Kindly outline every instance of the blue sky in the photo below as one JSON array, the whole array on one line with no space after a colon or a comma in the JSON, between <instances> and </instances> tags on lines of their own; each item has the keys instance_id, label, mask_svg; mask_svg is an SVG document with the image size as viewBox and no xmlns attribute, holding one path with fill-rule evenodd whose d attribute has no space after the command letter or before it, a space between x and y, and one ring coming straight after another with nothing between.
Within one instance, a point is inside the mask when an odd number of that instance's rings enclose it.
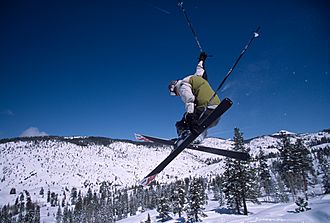
<instances>
[{"instance_id":1,"label":"blue sky","mask_svg":"<svg viewBox=\"0 0 330 223\"><path fill-rule=\"evenodd\" d=\"M175 122L181 118L184 108L180 98L168 96L167 87L170 80L181 78L194 72L199 51L176 0L114 1L15 1L6 0L0 2L0 84L0 139L31 134L71 136L76 135L99 136L132 140L134 132L164 137L175 137ZM229 97L235 104L223 117L219 125L210 130L210 136L227 138L232 137L234 127L240 128L246 138L272 133L284 129L294 132L310 132L330 128L330 47L329 2L320 0L258 1L232 0L216 1L185 0L184 5L205 51L213 55L206 64L211 86L216 89L257 27L261 26L260 38L255 40L220 92L220 98Z\"/></svg>"}]
</instances>

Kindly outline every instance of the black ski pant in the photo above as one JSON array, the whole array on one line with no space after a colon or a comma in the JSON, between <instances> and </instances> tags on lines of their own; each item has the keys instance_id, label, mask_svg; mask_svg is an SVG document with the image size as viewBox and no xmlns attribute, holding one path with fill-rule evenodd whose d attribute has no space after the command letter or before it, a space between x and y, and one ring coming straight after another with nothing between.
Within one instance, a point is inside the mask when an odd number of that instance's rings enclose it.
<instances>
[{"instance_id":1,"label":"black ski pant","mask_svg":"<svg viewBox=\"0 0 330 223\"><path fill-rule=\"evenodd\" d=\"M193 115L195 120L198 120L199 124L200 123L215 109L211 109L206 107L195 107ZM186 115L185 113L183 117L180 121L176 122L176 128L178 136L180 136L183 131L190 130L189 122L188 124L185 117L187 116ZM211 128L217 125L220 119L221 118L219 118L211 124L208 128ZM206 138L206 133L205 136Z\"/></svg>"}]
</instances>

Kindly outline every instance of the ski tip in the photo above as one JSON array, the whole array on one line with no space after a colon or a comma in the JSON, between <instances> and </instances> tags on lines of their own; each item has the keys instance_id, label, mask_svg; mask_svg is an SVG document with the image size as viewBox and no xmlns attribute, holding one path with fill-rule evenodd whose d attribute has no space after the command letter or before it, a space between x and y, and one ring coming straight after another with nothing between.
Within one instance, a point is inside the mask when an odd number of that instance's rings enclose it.
<instances>
[{"instance_id":1,"label":"ski tip","mask_svg":"<svg viewBox=\"0 0 330 223\"><path fill-rule=\"evenodd\" d=\"M230 108L233 104L233 101L232 100L228 98L224 98L221 103L228 105L226 106Z\"/></svg>"},{"instance_id":2,"label":"ski tip","mask_svg":"<svg viewBox=\"0 0 330 223\"><path fill-rule=\"evenodd\" d=\"M225 98L222 100L228 102L226 103L231 103L232 104L233 103L231 99L229 98Z\"/></svg>"},{"instance_id":3,"label":"ski tip","mask_svg":"<svg viewBox=\"0 0 330 223\"><path fill-rule=\"evenodd\" d=\"M140 183L140 185L145 186L151 185L149 184L154 180L157 175L152 175L154 176L145 177Z\"/></svg>"},{"instance_id":4,"label":"ski tip","mask_svg":"<svg viewBox=\"0 0 330 223\"><path fill-rule=\"evenodd\" d=\"M141 134L135 133L134 134L136 140L141 140L142 136Z\"/></svg>"},{"instance_id":5,"label":"ski tip","mask_svg":"<svg viewBox=\"0 0 330 223\"><path fill-rule=\"evenodd\" d=\"M135 133L135 136L136 140L147 142L153 142L144 136L145 135Z\"/></svg>"}]
</instances>

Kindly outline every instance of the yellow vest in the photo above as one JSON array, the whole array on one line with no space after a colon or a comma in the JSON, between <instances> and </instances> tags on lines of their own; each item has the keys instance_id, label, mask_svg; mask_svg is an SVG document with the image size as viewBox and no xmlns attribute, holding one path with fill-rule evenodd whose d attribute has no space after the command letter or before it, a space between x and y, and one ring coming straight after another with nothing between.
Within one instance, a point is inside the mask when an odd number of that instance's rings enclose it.
<instances>
[{"instance_id":1,"label":"yellow vest","mask_svg":"<svg viewBox=\"0 0 330 223\"><path fill-rule=\"evenodd\" d=\"M215 93L207 81L200 76L195 76L197 75L190 77L189 83L192 87L192 91L195 97L195 103L196 107L212 105L218 105L220 104L220 100L218 96L217 95L213 98L211 102L209 102L209 101L214 94Z\"/></svg>"}]
</instances>

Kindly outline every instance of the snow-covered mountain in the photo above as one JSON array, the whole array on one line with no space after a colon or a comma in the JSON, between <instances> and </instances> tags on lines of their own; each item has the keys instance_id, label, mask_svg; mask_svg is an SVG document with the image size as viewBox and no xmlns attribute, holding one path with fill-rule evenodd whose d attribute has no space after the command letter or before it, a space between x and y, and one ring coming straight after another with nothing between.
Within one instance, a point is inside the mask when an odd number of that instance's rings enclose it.
<instances>
[{"instance_id":1,"label":"snow-covered mountain","mask_svg":"<svg viewBox=\"0 0 330 223\"><path fill-rule=\"evenodd\" d=\"M38 194L41 188L59 192L69 190L74 187L85 192L89 187L97 191L104 180L119 187L131 186L136 184L171 152L172 147L127 140L117 140L99 137L56 137L46 136L39 137L6 139L0 140L0 207L9 203L14 203L17 195L8 195L11 189L15 187L17 194L25 190L30 191L33 200L41 199ZM168 182L178 178L198 175L206 177L222 173L224 164L223 157L187 149L157 176L157 180L161 182ZM266 154L273 155L277 153L281 138L283 134L288 134L292 140L302 139L309 149L314 150L330 146L330 131L326 130L314 133L297 134L283 130L274 134L246 140L245 145L250 148L250 154L255 157L261 148ZM214 138L207 138L202 144L206 146L230 150L233 146L233 141Z\"/></svg>"},{"instance_id":2,"label":"snow-covered mountain","mask_svg":"<svg viewBox=\"0 0 330 223\"><path fill-rule=\"evenodd\" d=\"M0 179L0 194L9 193L10 188L15 188L19 191L45 187L73 187L81 188L97 186L104 181L112 182L120 186L132 185L136 184L171 152L171 147L125 140L116 140L98 137L47 137L40 137L4 139L0 141ZM178 156L167 168L156 177L158 181L168 181L177 177L182 177L193 175L221 173L223 162L214 162L224 157L186 149L183 153ZM253 156L259 153L259 149L264 150L266 154L277 153L281 135L289 132L284 131L270 135L258 137L246 141L246 146L251 149L250 154ZM329 146L330 135L329 131L321 131L316 133L300 134L289 133L293 140L300 138L311 148L318 148ZM231 150L233 141L214 138L207 138L203 144L207 146Z\"/></svg>"},{"instance_id":3,"label":"snow-covered mountain","mask_svg":"<svg viewBox=\"0 0 330 223\"><path fill-rule=\"evenodd\" d=\"M273 153L278 153L278 147L282 137L282 135L286 135L290 137L290 140L294 143L297 139L301 139L307 147L312 150L318 148L322 148L330 145L329 142L330 134L329 130L325 130L314 133L306 133L300 134L291 132L284 130L269 135L257 137L246 141L246 146L251 149L250 155L255 155L259 153L259 149L262 149L266 154Z\"/></svg>"},{"instance_id":4,"label":"snow-covered mountain","mask_svg":"<svg viewBox=\"0 0 330 223\"><path fill-rule=\"evenodd\" d=\"M31 138L20 138L9 140L2 140L0 147L0 165L1 171L0 195L4 193L9 193L10 188L15 188L19 191L26 190L30 190L35 188L74 187L81 189L88 187L97 187L102 181L107 181L117 185L122 186L138 184L141 179L170 153L172 148L167 146L152 145L151 143L144 143L122 140L116 140L94 137L33 137ZM201 171L208 166L206 161L218 158L213 155L187 150L175 159L157 178L159 181L166 181L172 179L176 176L187 176L198 170ZM231 142L218 139L208 139L206 144L226 149L230 148ZM213 167L213 171L220 167Z\"/></svg>"}]
</instances>

